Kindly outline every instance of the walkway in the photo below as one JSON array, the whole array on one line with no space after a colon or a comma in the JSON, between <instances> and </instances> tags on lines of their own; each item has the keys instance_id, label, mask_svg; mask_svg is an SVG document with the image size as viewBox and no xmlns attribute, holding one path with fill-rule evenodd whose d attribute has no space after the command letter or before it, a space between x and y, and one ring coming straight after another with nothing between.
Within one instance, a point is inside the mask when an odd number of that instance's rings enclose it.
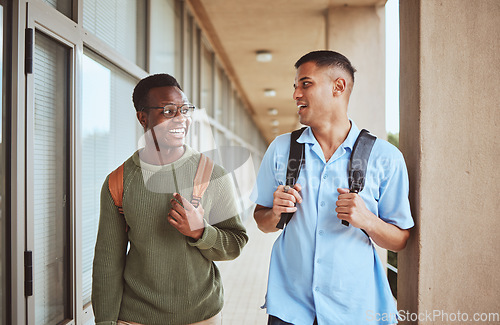
<instances>
[{"instance_id":1,"label":"walkway","mask_svg":"<svg viewBox=\"0 0 500 325\"><path fill-rule=\"evenodd\" d=\"M267 286L268 269L271 250L274 242L280 232L269 234L262 233L257 227L252 216L246 222L247 232L249 236L249 241L238 258L233 261L218 262L223 282L225 295L225 305L223 311L223 325L263 325L267 324L267 316L265 311L259 307L263 305Z\"/></svg>"}]
</instances>

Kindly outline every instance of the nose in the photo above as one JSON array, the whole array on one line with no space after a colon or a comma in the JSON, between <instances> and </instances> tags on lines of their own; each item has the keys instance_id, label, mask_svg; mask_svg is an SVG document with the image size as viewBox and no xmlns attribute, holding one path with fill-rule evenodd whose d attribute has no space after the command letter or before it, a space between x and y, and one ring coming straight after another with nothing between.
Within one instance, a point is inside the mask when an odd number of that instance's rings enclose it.
<instances>
[{"instance_id":1,"label":"nose","mask_svg":"<svg viewBox=\"0 0 500 325\"><path fill-rule=\"evenodd\" d=\"M293 99L296 100L297 100L297 99L302 97L302 92L301 92L299 87L296 87L294 90L293 95Z\"/></svg>"},{"instance_id":2,"label":"nose","mask_svg":"<svg viewBox=\"0 0 500 325\"><path fill-rule=\"evenodd\" d=\"M186 116L183 115L180 111L181 110L177 110L176 114L172 119L176 122L181 123L185 121L186 120Z\"/></svg>"}]
</instances>

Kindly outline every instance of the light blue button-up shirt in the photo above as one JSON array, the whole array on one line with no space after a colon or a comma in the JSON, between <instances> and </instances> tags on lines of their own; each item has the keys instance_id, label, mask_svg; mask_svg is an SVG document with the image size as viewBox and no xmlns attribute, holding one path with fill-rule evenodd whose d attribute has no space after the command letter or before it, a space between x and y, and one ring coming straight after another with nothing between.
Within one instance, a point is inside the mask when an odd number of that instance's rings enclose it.
<instances>
[{"instance_id":1,"label":"light blue button-up shirt","mask_svg":"<svg viewBox=\"0 0 500 325\"><path fill-rule=\"evenodd\" d=\"M347 138L327 163L320 146L309 127L299 137L298 142L305 143L305 164L301 169L298 181L301 186L302 203L297 205L297 211L274 244L271 258L265 307L268 313L288 322L298 325L312 325L316 316L319 324L396 324L397 311L383 266L370 239L359 228L343 226L335 211L338 195L337 188L348 188L348 164L353 146L360 132L352 121L352 126ZM377 139L370 155L364 189L360 194L369 210L382 219L403 229L411 228L414 224L411 216L408 198L408 178L404 159L399 150L387 142ZM290 141L290 134L285 134L276 138L270 145L263 159L251 198L257 204L271 208L273 203L273 194L277 187L285 183Z\"/></svg>"}]
</instances>

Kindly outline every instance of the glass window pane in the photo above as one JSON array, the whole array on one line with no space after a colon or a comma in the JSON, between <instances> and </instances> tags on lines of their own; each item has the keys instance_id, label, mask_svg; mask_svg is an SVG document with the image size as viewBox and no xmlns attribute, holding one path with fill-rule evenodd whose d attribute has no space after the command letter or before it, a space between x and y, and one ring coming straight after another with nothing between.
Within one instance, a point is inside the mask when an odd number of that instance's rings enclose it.
<instances>
[{"instance_id":1,"label":"glass window pane","mask_svg":"<svg viewBox=\"0 0 500 325\"><path fill-rule=\"evenodd\" d=\"M69 154L68 113L70 108L68 92L69 78L68 60L69 52L67 48L38 32L35 38L34 69L34 123L33 138L34 152L34 175L33 184L34 200L33 204L34 218L34 246L33 250L35 319L36 324L56 324L68 318L71 303L69 282L70 258L70 238L69 227L70 223L69 163Z\"/></svg>"},{"instance_id":2,"label":"glass window pane","mask_svg":"<svg viewBox=\"0 0 500 325\"><path fill-rule=\"evenodd\" d=\"M200 48L201 44L201 30L194 23L193 28L194 28L193 32L192 47L193 45L192 52L192 73L193 79L191 84L192 88L192 95L190 100L196 107L202 108L200 100L200 85L201 65L200 60L201 52Z\"/></svg>"},{"instance_id":3,"label":"glass window pane","mask_svg":"<svg viewBox=\"0 0 500 325\"><path fill-rule=\"evenodd\" d=\"M120 54L131 61L136 63L140 67L145 68L146 59L146 21L145 17L146 13L146 1L140 0L108 0L104 1L94 0L83 0L83 26L89 31L113 48Z\"/></svg>"},{"instance_id":4,"label":"glass window pane","mask_svg":"<svg viewBox=\"0 0 500 325\"><path fill-rule=\"evenodd\" d=\"M213 111L213 55L204 45L202 48L201 79L201 104L200 108L204 108L207 110L207 114L212 117L214 116Z\"/></svg>"},{"instance_id":5,"label":"glass window pane","mask_svg":"<svg viewBox=\"0 0 500 325\"><path fill-rule=\"evenodd\" d=\"M156 41L150 43L150 49L151 53L149 66L151 74L156 73L168 73L175 76L181 82L181 72L180 55L181 47L180 8L179 1L173 0L151 0L150 4L151 8L151 39Z\"/></svg>"},{"instance_id":6,"label":"glass window pane","mask_svg":"<svg viewBox=\"0 0 500 325\"><path fill-rule=\"evenodd\" d=\"M73 1L71 0L42 0L66 16L71 19L72 17L72 7Z\"/></svg>"},{"instance_id":7,"label":"glass window pane","mask_svg":"<svg viewBox=\"0 0 500 325\"><path fill-rule=\"evenodd\" d=\"M107 175L125 161L136 150L139 131L139 127L132 101L132 93L136 80L89 51L83 55L82 118L82 288L83 292L82 299L84 306L90 302L91 297L92 265L99 218L100 196L101 187Z\"/></svg>"},{"instance_id":8,"label":"glass window pane","mask_svg":"<svg viewBox=\"0 0 500 325\"><path fill-rule=\"evenodd\" d=\"M214 119L219 122L221 122L222 113L223 91L223 71L221 67L217 65L216 64L215 71L215 96L214 115Z\"/></svg>"},{"instance_id":9,"label":"glass window pane","mask_svg":"<svg viewBox=\"0 0 500 325\"><path fill-rule=\"evenodd\" d=\"M192 15L187 15L185 26L185 34L186 32L185 41L186 39L185 53L183 53L184 65L185 72L184 73L184 79L182 85L184 92L193 103L195 103L192 84L194 79L193 76L193 67L194 49L193 42L194 38L193 25L194 24Z\"/></svg>"}]
</instances>

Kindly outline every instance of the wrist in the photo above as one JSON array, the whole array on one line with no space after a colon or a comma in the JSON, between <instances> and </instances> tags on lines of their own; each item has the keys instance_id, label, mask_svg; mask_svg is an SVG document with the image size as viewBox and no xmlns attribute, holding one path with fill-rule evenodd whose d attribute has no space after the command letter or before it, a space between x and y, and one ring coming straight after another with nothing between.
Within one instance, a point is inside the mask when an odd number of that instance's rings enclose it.
<instances>
[{"instance_id":1,"label":"wrist","mask_svg":"<svg viewBox=\"0 0 500 325\"><path fill-rule=\"evenodd\" d=\"M191 236L188 236L191 238L197 241L198 240L203 236L204 228L205 227L201 228L193 232Z\"/></svg>"}]
</instances>

